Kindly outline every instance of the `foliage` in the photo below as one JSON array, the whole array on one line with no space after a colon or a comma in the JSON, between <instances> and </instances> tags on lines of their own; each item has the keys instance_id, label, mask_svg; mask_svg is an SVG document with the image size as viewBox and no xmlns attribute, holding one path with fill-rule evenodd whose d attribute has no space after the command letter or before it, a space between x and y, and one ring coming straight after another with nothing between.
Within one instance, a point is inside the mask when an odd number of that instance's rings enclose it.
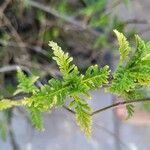
<instances>
[{"instance_id":1,"label":"foliage","mask_svg":"<svg viewBox=\"0 0 150 150\"><path fill-rule=\"evenodd\" d=\"M125 36L121 33L115 30L114 31L117 36L119 44L120 58L120 62L114 74L114 78L109 89L108 87L107 91L108 91L122 97L126 100L128 100L140 98L143 96L140 92L140 88L141 90L143 86L150 86L150 75L149 77L150 71L150 59L149 54L150 56L150 50L148 46L148 43L146 43L137 35L135 35L136 43L136 49L131 55L131 57L129 57L129 53L131 49L127 40ZM128 117L132 116L133 112L133 106L131 105L127 105L128 115Z\"/></svg>"},{"instance_id":2,"label":"foliage","mask_svg":"<svg viewBox=\"0 0 150 150\"><path fill-rule=\"evenodd\" d=\"M120 63L123 63L128 56L129 53L131 49L129 46L129 44L125 36L121 33L116 30L114 30L115 33L117 37L119 45L120 45L119 49L120 53Z\"/></svg>"},{"instance_id":3,"label":"foliage","mask_svg":"<svg viewBox=\"0 0 150 150\"><path fill-rule=\"evenodd\" d=\"M35 92L37 89L38 88L34 85L35 81L40 77L34 76L33 75L27 78L25 74L22 72L20 68L18 68L17 74L19 82L19 84L15 93L14 92L15 95L21 92L30 93L31 92Z\"/></svg>"},{"instance_id":4,"label":"foliage","mask_svg":"<svg viewBox=\"0 0 150 150\"><path fill-rule=\"evenodd\" d=\"M84 99L77 97L74 98L75 102L75 106L76 118L78 124L85 133L87 137L90 137L91 135L91 130L92 132L91 128L92 122L91 114L90 116L92 110L88 105L86 101Z\"/></svg>"},{"instance_id":5,"label":"foliage","mask_svg":"<svg viewBox=\"0 0 150 150\"><path fill-rule=\"evenodd\" d=\"M52 48L54 57L53 58L56 62L63 77L61 80L53 78L48 81L49 82L38 89L35 85L38 77L32 75L28 78L18 67L18 79L19 83L18 88L16 93L24 92L32 95L28 98L25 98L19 101L3 100L0 101L0 110L1 110L15 106L26 106L28 111L31 115L31 119L34 126L39 130L43 130L42 120L41 113L49 111L51 108L63 106L65 102L66 97L70 96L73 100L70 102L69 107L75 109L75 115L77 123L88 138L91 136L92 117L91 119L92 110L88 103L85 99L90 97L89 91L98 89L109 83L108 78L110 73L108 65L103 67L104 68L99 69L98 65L93 65L88 68L84 74L80 73L78 67L72 63L74 59L68 55L70 54L64 52L55 42L51 41L50 40L49 45ZM120 61L116 70L113 75L113 79L110 83L110 87L106 89L108 91L128 101L132 99L137 99L143 97L140 91L142 87L150 85L150 54L149 43L144 42L139 36L135 35L136 43L136 47L135 51L131 51L131 48L126 38L123 34L116 30L113 31L116 33L119 45L120 57ZM134 105L127 105L128 117L132 116L134 109Z\"/></svg>"},{"instance_id":6,"label":"foliage","mask_svg":"<svg viewBox=\"0 0 150 150\"><path fill-rule=\"evenodd\" d=\"M51 41L49 44L53 51L54 56L53 58L56 62L63 76L63 80L53 79L49 80L48 84L42 86L39 90L35 85L35 83L38 78L38 77L32 75L28 77L22 72L20 68L19 67L17 72L18 76L19 82L18 88L15 94L21 92L27 93L31 93L33 95L29 98L27 98L19 101L1 100L0 103L0 108L1 110L12 107L13 106L26 105L31 115L31 119L33 123L33 124L37 129L41 130L43 129L42 125L41 112L43 112L47 111L53 107L57 107L63 105L67 96L69 96L73 97L74 101L75 101L71 107L75 107L76 117L76 119L79 125L88 137L89 136L91 135L91 126L92 122L90 114L91 114L91 108L89 107L87 102L82 98L81 99L82 94L84 97L88 97L91 95L87 92L92 89L96 89L102 87L104 83L105 84L108 83L107 79L109 74L108 67L108 66L103 67L105 68L99 69L97 65L91 66L86 71L85 75L81 74L78 69L76 65L72 65L73 58L69 56L69 54L68 53L64 53L61 48L55 43Z\"/></svg>"}]
</instances>

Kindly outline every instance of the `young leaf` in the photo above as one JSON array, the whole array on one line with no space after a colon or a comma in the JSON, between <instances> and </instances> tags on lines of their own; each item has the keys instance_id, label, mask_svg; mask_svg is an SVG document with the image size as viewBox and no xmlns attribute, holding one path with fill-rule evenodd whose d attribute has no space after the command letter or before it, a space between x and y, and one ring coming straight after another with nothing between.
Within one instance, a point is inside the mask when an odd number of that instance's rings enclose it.
<instances>
[{"instance_id":1,"label":"young leaf","mask_svg":"<svg viewBox=\"0 0 150 150\"><path fill-rule=\"evenodd\" d=\"M136 44L136 50L132 57L130 59L128 63L127 64L127 68L131 68L134 67L140 63L141 63L142 58L145 53L147 53L147 49L144 41L137 35L135 36Z\"/></svg>"},{"instance_id":2,"label":"young leaf","mask_svg":"<svg viewBox=\"0 0 150 150\"><path fill-rule=\"evenodd\" d=\"M150 63L150 59L149 55L150 53L148 43L146 45L145 42L137 35L135 36L136 42L136 50L126 64L125 65L124 61L121 61L121 64L119 64L114 74L114 78L111 85L107 90L108 91L112 93L122 97L126 100L131 100L136 99L140 97L141 98L142 97L140 92L138 90L144 86L150 86L150 69L149 65ZM119 42L120 44L120 48L119 48L121 55L121 60L126 60L124 59L128 56L129 50L129 43L128 43L126 38L122 34L117 31L115 31ZM134 109L133 105L128 105L126 106L128 113L128 118L131 117L134 111Z\"/></svg>"},{"instance_id":3,"label":"young leaf","mask_svg":"<svg viewBox=\"0 0 150 150\"><path fill-rule=\"evenodd\" d=\"M119 96L123 94L124 92L128 92L133 89L134 89L135 85L134 82L134 78L131 76L130 75L128 71L126 71L124 67L120 66L119 66L116 71L114 75L114 78L110 87L105 90L108 91L112 93L117 94Z\"/></svg>"},{"instance_id":4,"label":"young leaf","mask_svg":"<svg viewBox=\"0 0 150 150\"><path fill-rule=\"evenodd\" d=\"M49 85L44 85L40 90L33 95L31 96L30 101L32 105L33 103L33 107L35 107L41 111L46 111L51 108L56 106L60 106L64 104L64 101L67 96L68 92L68 87L63 85L64 84L60 81L55 79L51 79L48 84Z\"/></svg>"},{"instance_id":5,"label":"young leaf","mask_svg":"<svg viewBox=\"0 0 150 150\"><path fill-rule=\"evenodd\" d=\"M20 68L18 68L17 71L17 75L19 83L17 89L14 94L15 95L21 92L30 93L37 91L38 89L34 84L37 80L39 77L31 75L30 77L26 77L26 76Z\"/></svg>"},{"instance_id":6,"label":"young leaf","mask_svg":"<svg viewBox=\"0 0 150 150\"><path fill-rule=\"evenodd\" d=\"M29 111L31 115L31 119L32 123L35 127L37 129L41 131L43 130L43 125L41 113L39 110L33 107L29 107Z\"/></svg>"},{"instance_id":7,"label":"young leaf","mask_svg":"<svg viewBox=\"0 0 150 150\"><path fill-rule=\"evenodd\" d=\"M76 103L75 106L75 110L76 114L75 115L77 123L80 127L83 132L84 132L87 137L91 137L92 128L91 130L92 124L92 119L90 113L91 115L91 108L90 108L85 100L78 97L76 98L75 99Z\"/></svg>"},{"instance_id":8,"label":"young leaf","mask_svg":"<svg viewBox=\"0 0 150 150\"><path fill-rule=\"evenodd\" d=\"M119 44L120 58L120 62L121 64L126 60L131 49L129 45L129 43L124 35L116 30L114 30L115 33L117 37Z\"/></svg>"},{"instance_id":9,"label":"young leaf","mask_svg":"<svg viewBox=\"0 0 150 150\"><path fill-rule=\"evenodd\" d=\"M56 43L52 41L50 41L49 44L50 47L52 48L54 55L53 59L56 61L60 69L60 70L62 73L64 77L68 75L69 73L75 69L75 65L73 65L69 64L73 61L73 59L71 56L70 58L68 53L64 53L61 48L61 47L58 46L57 43Z\"/></svg>"},{"instance_id":10,"label":"young leaf","mask_svg":"<svg viewBox=\"0 0 150 150\"><path fill-rule=\"evenodd\" d=\"M98 65L93 65L95 66L90 66L87 70L84 77L83 78L83 83L87 85L86 86L90 89L94 89L92 90L99 88L103 86L103 84L107 84L108 82L108 76L110 71L108 69L110 68L107 66L103 67L105 68L100 69L99 70Z\"/></svg>"},{"instance_id":11,"label":"young leaf","mask_svg":"<svg viewBox=\"0 0 150 150\"><path fill-rule=\"evenodd\" d=\"M128 119L132 117L134 113L134 105L130 104L128 105L126 105L126 107L128 115L126 119Z\"/></svg>"}]
</instances>

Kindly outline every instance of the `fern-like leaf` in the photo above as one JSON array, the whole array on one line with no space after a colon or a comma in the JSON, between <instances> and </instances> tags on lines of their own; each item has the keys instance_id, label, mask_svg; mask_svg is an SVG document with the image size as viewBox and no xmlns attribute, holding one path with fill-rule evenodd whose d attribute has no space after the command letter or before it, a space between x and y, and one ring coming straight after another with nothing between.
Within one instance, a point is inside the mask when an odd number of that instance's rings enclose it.
<instances>
[{"instance_id":1,"label":"fern-like leaf","mask_svg":"<svg viewBox=\"0 0 150 150\"><path fill-rule=\"evenodd\" d=\"M126 100L130 100L139 98L141 94L140 92L140 88L141 88L144 86L150 86L150 50L148 44L149 46L148 42L147 44L137 35L135 36L136 44L136 49L129 60L125 63L124 61L127 57L130 49L129 46L129 44L127 40L124 36L124 35L115 30L118 40L120 44L120 48L119 48L121 55L121 60L123 60L118 66L114 74L114 78L110 87L111 88L105 89L108 91L112 93L122 97ZM128 118L131 117L134 111L134 109L133 105L128 105L126 106L128 113Z\"/></svg>"},{"instance_id":2,"label":"fern-like leaf","mask_svg":"<svg viewBox=\"0 0 150 150\"><path fill-rule=\"evenodd\" d=\"M126 38L123 34L116 30L114 30L115 33L117 37L119 44L120 58L120 63L122 63L126 60L131 49L129 45L129 43Z\"/></svg>"},{"instance_id":3,"label":"fern-like leaf","mask_svg":"<svg viewBox=\"0 0 150 150\"><path fill-rule=\"evenodd\" d=\"M61 48L61 47L58 46L57 43L56 43L52 41L50 41L49 44L50 47L52 48L54 56L53 58L57 63L59 67L61 72L62 72L63 76L66 77L70 72L74 70L75 67L76 69L78 68L74 65L69 64L73 61L73 59L71 56L70 58L68 53L64 53Z\"/></svg>"},{"instance_id":4,"label":"fern-like leaf","mask_svg":"<svg viewBox=\"0 0 150 150\"><path fill-rule=\"evenodd\" d=\"M93 65L95 66L90 66L87 70L84 77L83 78L83 83L87 85L85 86L88 86L89 89L94 89L92 90L99 88L103 86L103 84L107 84L108 83L108 79L107 81L109 74L109 69L108 71L109 67L107 66L106 66L101 69L98 68L98 65Z\"/></svg>"},{"instance_id":5,"label":"fern-like leaf","mask_svg":"<svg viewBox=\"0 0 150 150\"><path fill-rule=\"evenodd\" d=\"M15 101L6 99L2 99L1 101L0 99L0 110L2 110L10 108L14 106L26 106L28 104L28 100L24 99L24 100Z\"/></svg>"},{"instance_id":6,"label":"fern-like leaf","mask_svg":"<svg viewBox=\"0 0 150 150\"><path fill-rule=\"evenodd\" d=\"M30 114L32 123L33 124L35 128L41 131L43 130L43 123L41 113L38 109L33 107L29 107L29 111L31 115Z\"/></svg>"},{"instance_id":7,"label":"fern-like leaf","mask_svg":"<svg viewBox=\"0 0 150 150\"><path fill-rule=\"evenodd\" d=\"M30 101L33 105L35 107L42 111L46 111L51 108L55 106L60 106L64 104L64 101L67 96L68 92L68 87L63 85L64 84L60 81L55 79L51 79L48 84L49 85L44 85L41 89L32 96L31 95Z\"/></svg>"},{"instance_id":8,"label":"fern-like leaf","mask_svg":"<svg viewBox=\"0 0 150 150\"><path fill-rule=\"evenodd\" d=\"M132 117L134 113L134 105L130 104L128 105L126 105L127 112L128 114L126 119L128 119Z\"/></svg>"},{"instance_id":9,"label":"fern-like leaf","mask_svg":"<svg viewBox=\"0 0 150 150\"><path fill-rule=\"evenodd\" d=\"M30 93L34 92L38 90L36 86L34 84L37 80L39 77L32 75L30 77L26 77L26 76L20 68L18 66L17 73L19 83L17 89L14 94L16 95L17 94L21 92Z\"/></svg>"},{"instance_id":10,"label":"fern-like leaf","mask_svg":"<svg viewBox=\"0 0 150 150\"><path fill-rule=\"evenodd\" d=\"M76 114L75 113L77 123L80 127L83 132L84 132L87 137L90 137L91 136L92 128L91 130L92 124L91 111L92 111L90 107L89 107L87 103L84 99L77 97L75 97L75 101L74 102L75 106L75 110Z\"/></svg>"},{"instance_id":11,"label":"fern-like leaf","mask_svg":"<svg viewBox=\"0 0 150 150\"><path fill-rule=\"evenodd\" d=\"M136 50L132 57L130 59L128 63L127 64L127 68L131 68L136 66L137 64L141 63L142 58L145 53L148 53L146 51L147 49L144 41L137 35L135 36L136 44Z\"/></svg>"},{"instance_id":12,"label":"fern-like leaf","mask_svg":"<svg viewBox=\"0 0 150 150\"><path fill-rule=\"evenodd\" d=\"M114 79L111 85L108 89L105 90L108 91L112 93L117 94L119 96L123 94L124 92L128 92L133 89L135 88L135 84L134 79L132 76L130 76L129 72L126 71L124 67L120 66L119 66L116 71L114 75Z\"/></svg>"}]
</instances>

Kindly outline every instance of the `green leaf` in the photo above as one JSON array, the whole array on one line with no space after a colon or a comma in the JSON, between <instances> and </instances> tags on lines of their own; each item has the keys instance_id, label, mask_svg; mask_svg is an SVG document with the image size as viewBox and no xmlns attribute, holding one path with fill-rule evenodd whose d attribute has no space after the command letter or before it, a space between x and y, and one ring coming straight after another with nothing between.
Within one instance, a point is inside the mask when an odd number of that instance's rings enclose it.
<instances>
[{"instance_id":1,"label":"green leaf","mask_svg":"<svg viewBox=\"0 0 150 150\"><path fill-rule=\"evenodd\" d=\"M139 91L137 89L135 90L134 90L127 92L124 93L124 98L125 96L126 101L128 101L136 99L142 99L143 98L143 94ZM133 104L129 104L127 105L126 106L126 110L127 108L128 115L126 119L128 119L132 117L134 113L134 105Z\"/></svg>"},{"instance_id":2,"label":"green leaf","mask_svg":"<svg viewBox=\"0 0 150 150\"><path fill-rule=\"evenodd\" d=\"M70 58L68 53L64 53L61 48L61 47L58 46L57 43L56 43L52 41L50 41L49 44L50 47L52 48L54 55L53 59L56 61L59 67L59 68L65 78L70 72L71 72L75 69L76 69L78 68L74 66L76 65L72 65L70 64L73 60L73 59L71 56Z\"/></svg>"},{"instance_id":3,"label":"green leaf","mask_svg":"<svg viewBox=\"0 0 150 150\"><path fill-rule=\"evenodd\" d=\"M17 75L19 83L17 89L14 94L15 95L21 92L30 93L32 93L38 90L38 89L34 84L37 80L39 77L32 75L29 77L26 76L20 68L18 68L17 71Z\"/></svg>"},{"instance_id":4,"label":"green leaf","mask_svg":"<svg viewBox=\"0 0 150 150\"><path fill-rule=\"evenodd\" d=\"M128 119L132 117L134 113L134 105L130 104L128 105L126 105L126 107L128 115L126 119Z\"/></svg>"},{"instance_id":5,"label":"green leaf","mask_svg":"<svg viewBox=\"0 0 150 150\"><path fill-rule=\"evenodd\" d=\"M48 44L52 47L54 55L54 60L56 61L63 76L63 80L53 79L49 80L48 84L44 85L39 89L34 85L38 77L32 76L28 77L18 68L18 73L19 83L18 88L19 92L31 93L31 97L19 101L15 101L4 99L0 101L0 110L6 109L15 106L26 106L29 110L33 124L37 129L41 130L43 129L42 122L41 113L46 112L50 109L55 107L62 106L65 102L66 97L70 96L74 99L69 105L69 107L73 107L75 109L76 121L87 137L91 137L91 125L92 127L91 109L84 97L90 97L89 91L94 90L100 88L106 84L108 84L109 70L108 66L100 68L96 65L90 66L87 70L85 74L81 74L76 66L72 64L73 59L68 53L64 53L61 48L55 42L51 42ZM132 99L137 99L142 95L140 91L144 86L150 86L150 65L149 61L150 57L149 44L144 42L139 36L136 36L136 51L132 55L130 59L127 59L130 51L129 43L123 34L115 30L119 43L120 47L119 48L121 56L119 65L117 67L116 71L114 72L110 87L106 90L118 96L121 96L124 100L129 101ZM127 105L128 114L129 118L133 114L134 110L133 105Z\"/></svg>"},{"instance_id":6,"label":"green leaf","mask_svg":"<svg viewBox=\"0 0 150 150\"><path fill-rule=\"evenodd\" d=\"M130 59L128 63L127 64L127 68L131 68L134 67L140 63L141 63L143 55L145 54L147 49L144 41L137 35L135 36L136 42L136 50L132 57Z\"/></svg>"},{"instance_id":7,"label":"green leaf","mask_svg":"<svg viewBox=\"0 0 150 150\"><path fill-rule=\"evenodd\" d=\"M68 86L63 85L63 84L60 80L52 79L51 79L48 84L49 85L44 85L41 89L32 96L31 96L30 100L31 104L34 104L32 105L42 111L46 111L51 108L56 106L60 106L64 104L64 101L67 96L68 92Z\"/></svg>"},{"instance_id":8,"label":"green leaf","mask_svg":"<svg viewBox=\"0 0 150 150\"><path fill-rule=\"evenodd\" d=\"M150 86L150 67L147 65L140 65L135 67L131 69L130 70L130 75L133 76L134 80L139 81L137 82L141 85L145 85Z\"/></svg>"},{"instance_id":9,"label":"green leaf","mask_svg":"<svg viewBox=\"0 0 150 150\"><path fill-rule=\"evenodd\" d=\"M43 123L41 113L39 110L33 107L29 107L29 111L31 115L31 119L32 123L36 129L40 130L41 132L43 129Z\"/></svg>"},{"instance_id":10,"label":"green leaf","mask_svg":"<svg viewBox=\"0 0 150 150\"><path fill-rule=\"evenodd\" d=\"M107 81L109 74L110 71L108 70L109 68L110 67L106 66L101 69L98 68L98 65L93 65L95 66L90 66L87 70L84 77L83 78L83 83L87 85L85 86L88 86L89 89L94 89L92 90L99 88L103 86L103 84L107 84L108 83L108 79Z\"/></svg>"},{"instance_id":11,"label":"green leaf","mask_svg":"<svg viewBox=\"0 0 150 150\"><path fill-rule=\"evenodd\" d=\"M148 54L147 54L141 59L143 64L144 61L145 62L148 64L150 64L150 53Z\"/></svg>"},{"instance_id":12,"label":"green leaf","mask_svg":"<svg viewBox=\"0 0 150 150\"><path fill-rule=\"evenodd\" d=\"M115 72L114 74L114 78L112 82L110 87L105 90L108 91L112 93L117 94L119 96L123 94L124 92L128 92L133 89L134 89L135 85L134 82L134 78L131 76L130 75L128 71L126 71L124 67L120 66L119 66Z\"/></svg>"},{"instance_id":13,"label":"green leaf","mask_svg":"<svg viewBox=\"0 0 150 150\"><path fill-rule=\"evenodd\" d=\"M129 43L124 35L116 30L114 30L115 33L117 37L119 44L120 58L120 63L123 63L128 57L129 53L131 49L129 45Z\"/></svg>"},{"instance_id":14,"label":"green leaf","mask_svg":"<svg viewBox=\"0 0 150 150\"><path fill-rule=\"evenodd\" d=\"M114 80L113 78L110 88L106 89L108 91L112 93L118 95L116 96L120 96L125 100L131 101L130 100L143 98L143 96L140 91L144 86L150 86L150 56L149 43L144 44L146 43L137 35L135 36L136 42L136 49L134 53L132 55L130 59L129 58L125 64L124 61L123 61L119 64L113 76ZM117 31L115 31L118 38L118 40L120 44L120 48L119 48L121 55L122 59L121 60L125 60L127 58L129 51L129 43L128 43L126 38L122 34ZM132 116L134 112L134 106L132 105L127 105L128 117L128 118ZM123 50L126 50L124 53Z\"/></svg>"},{"instance_id":15,"label":"green leaf","mask_svg":"<svg viewBox=\"0 0 150 150\"><path fill-rule=\"evenodd\" d=\"M27 105L28 101L26 99L15 101L13 100L4 99L0 100L0 110L2 110L10 108L14 106L22 106Z\"/></svg>"},{"instance_id":16,"label":"green leaf","mask_svg":"<svg viewBox=\"0 0 150 150\"><path fill-rule=\"evenodd\" d=\"M85 100L78 97L75 98L76 103L75 106L75 110L76 114L75 115L77 123L80 127L81 129L85 134L88 138L92 136L91 135L92 129L91 130L92 124L92 120L91 115L92 109L90 108Z\"/></svg>"}]
</instances>

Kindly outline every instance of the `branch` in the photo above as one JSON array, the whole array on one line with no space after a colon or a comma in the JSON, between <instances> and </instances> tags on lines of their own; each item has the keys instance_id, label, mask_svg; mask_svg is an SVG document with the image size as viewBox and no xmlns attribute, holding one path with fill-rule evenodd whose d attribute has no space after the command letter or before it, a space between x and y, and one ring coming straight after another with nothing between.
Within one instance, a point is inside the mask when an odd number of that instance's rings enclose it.
<instances>
[{"instance_id":1,"label":"branch","mask_svg":"<svg viewBox=\"0 0 150 150\"><path fill-rule=\"evenodd\" d=\"M15 42L8 41L2 40L0 38L0 44L3 46L15 47L19 48L17 47L22 48L27 48L32 50L36 52L37 53L44 55L46 57L48 57L48 52L40 47L38 46L29 45L25 43L24 44L20 43L22 44L16 45L19 43Z\"/></svg>"},{"instance_id":2,"label":"branch","mask_svg":"<svg viewBox=\"0 0 150 150\"><path fill-rule=\"evenodd\" d=\"M139 20L135 18L136 19L130 19L125 21L124 24L124 25L133 24L150 24L150 21L148 20Z\"/></svg>"},{"instance_id":3,"label":"branch","mask_svg":"<svg viewBox=\"0 0 150 150\"><path fill-rule=\"evenodd\" d=\"M5 3L4 1L0 8L0 11L3 12L4 12L4 11L7 7L11 1L12 0L5 0Z\"/></svg>"},{"instance_id":4,"label":"branch","mask_svg":"<svg viewBox=\"0 0 150 150\"><path fill-rule=\"evenodd\" d=\"M63 104L63 108L67 110L69 112L73 114L75 114L75 111L71 109L64 105Z\"/></svg>"},{"instance_id":5,"label":"branch","mask_svg":"<svg viewBox=\"0 0 150 150\"><path fill-rule=\"evenodd\" d=\"M78 21L73 18L75 17L65 15L59 12L53 8L49 6L44 6L43 4L30 0L32 1L28 1L28 4L31 6L44 11L56 17L57 18L61 19L66 22L71 24L81 29L90 31L91 33L97 36L99 35L99 32L98 32L94 30L84 22L82 21Z\"/></svg>"},{"instance_id":6,"label":"branch","mask_svg":"<svg viewBox=\"0 0 150 150\"><path fill-rule=\"evenodd\" d=\"M121 101L107 106L97 110L92 113L91 116L95 116L94 115L107 110L113 108L115 108L119 106L125 105L138 103L145 102L150 102L150 97L148 98L138 99L127 101ZM75 111L71 109L66 106L63 106L63 108L64 108L69 112L73 114L75 114Z\"/></svg>"},{"instance_id":7,"label":"branch","mask_svg":"<svg viewBox=\"0 0 150 150\"><path fill-rule=\"evenodd\" d=\"M150 102L150 97L146 98L140 99L138 99L127 101L121 101L108 106L102 108L93 112L91 115L95 115L96 114L107 110L113 108L124 105L132 104L136 103L145 102Z\"/></svg>"},{"instance_id":8,"label":"branch","mask_svg":"<svg viewBox=\"0 0 150 150\"><path fill-rule=\"evenodd\" d=\"M21 38L16 30L8 18L4 13L0 11L0 17L4 19L5 24L7 25L11 32L13 37L15 38L19 45L20 43L23 44L24 44Z\"/></svg>"}]
</instances>

